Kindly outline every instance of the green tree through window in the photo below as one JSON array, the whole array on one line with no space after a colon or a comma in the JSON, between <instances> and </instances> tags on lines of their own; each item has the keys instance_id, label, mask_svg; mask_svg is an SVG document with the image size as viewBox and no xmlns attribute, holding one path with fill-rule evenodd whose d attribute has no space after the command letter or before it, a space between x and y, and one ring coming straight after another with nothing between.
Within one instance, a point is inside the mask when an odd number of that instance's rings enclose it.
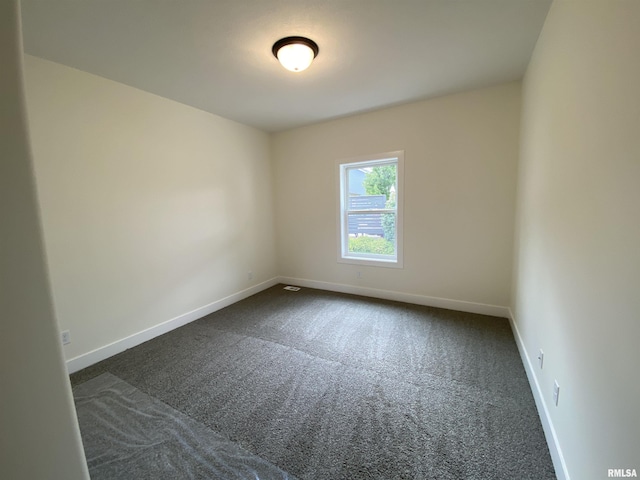
<instances>
[{"instance_id":1,"label":"green tree through window","mask_svg":"<svg viewBox=\"0 0 640 480\"><path fill-rule=\"evenodd\" d=\"M396 165L385 165L374 167L365 175L363 182L365 190L368 195L380 195L384 194L386 198L385 208L396 208L395 190L396 178ZM385 239L390 242L394 242L396 227L396 214L382 214L382 225Z\"/></svg>"},{"instance_id":2,"label":"green tree through window","mask_svg":"<svg viewBox=\"0 0 640 480\"><path fill-rule=\"evenodd\" d=\"M385 165L371 168L366 174L363 181L363 184L367 195L385 195L388 202L391 195L391 187L396 185L396 165Z\"/></svg>"}]
</instances>

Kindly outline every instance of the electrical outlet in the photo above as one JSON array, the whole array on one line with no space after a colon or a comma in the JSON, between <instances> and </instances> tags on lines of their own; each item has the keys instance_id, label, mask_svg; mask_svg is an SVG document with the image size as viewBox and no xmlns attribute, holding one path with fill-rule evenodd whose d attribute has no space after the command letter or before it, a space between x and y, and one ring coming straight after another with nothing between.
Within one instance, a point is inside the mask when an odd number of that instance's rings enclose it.
<instances>
[{"instance_id":1,"label":"electrical outlet","mask_svg":"<svg viewBox=\"0 0 640 480\"><path fill-rule=\"evenodd\" d=\"M71 343L70 332L69 330L66 330L61 332L61 336L62 344L65 345Z\"/></svg>"},{"instance_id":2,"label":"electrical outlet","mask_svg":"<svg viewBox=\"0 0 640 480\"><path fill-rule=\"evenodd\" d=\"M553 397L554 402L556 406L558 405L559 397L559 392L560 388L558 383L556 379L554 382Z\"/></svg>"},{"instance_id":3,"label":"electrical outlet","mask_svg":"<svg viewBox=\"0 0 640 480\"><path fill-rule=\"evenodd\" d=\"M249 271L247 275L248 279L248 280L252 280L254 275L252 271Z\"/></svg>"},{"instance_id":4,"label":"electrical outlet","mask_svg":"<svg viewBox=\"0 0 640 480\"><path fill-rule=\"evenodd\" d=\"M537 358L538 358L540 370L541 369L543 368L543 365L544 353L542 349L540 349L539 354Z\"/></svg>"}]
</instances>

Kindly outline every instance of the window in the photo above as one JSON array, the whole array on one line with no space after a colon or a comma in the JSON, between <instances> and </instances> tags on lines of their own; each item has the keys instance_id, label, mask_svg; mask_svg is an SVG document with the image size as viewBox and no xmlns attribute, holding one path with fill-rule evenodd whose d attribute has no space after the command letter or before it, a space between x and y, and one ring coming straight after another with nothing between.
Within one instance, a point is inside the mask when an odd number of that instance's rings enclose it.
<instances>
[{"instance_id":1,"label":"window","mask_svg":"<svg viewBox=\"0 0 640 480\"><path fill-rule=\"evenodd\" d=\"M342 263L351 263L402 268L402 206L403 184L403 151L397 151L355 159L346 160L338 162L339 168L339 250L338 261Z\"/></svg>"}]
</instances>

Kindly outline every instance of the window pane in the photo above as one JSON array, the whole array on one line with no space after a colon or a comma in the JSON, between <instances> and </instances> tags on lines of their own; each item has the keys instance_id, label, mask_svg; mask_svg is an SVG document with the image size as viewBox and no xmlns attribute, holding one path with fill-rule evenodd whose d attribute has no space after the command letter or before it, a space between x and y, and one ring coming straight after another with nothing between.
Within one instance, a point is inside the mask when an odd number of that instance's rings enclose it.
<instances>
[{"instance_id":1,"label":"window pane","mask_svg":"<svg viewBox=\"0 0 640 480\"><path fill-rule=\"evenodd\" d=\"M364 167L351 167L347 169L348 179L348 197L371 195L384 195L387 202L396 193L396 182L397 166L394 164Z\"/></svg>"},{"instance_id":2,"label":"window pane","mask_svg":"<svg viewBox=\"0 0 640 480\"><path fill-rule=\"evenodd\" d=\"M385 195L358 195L354 196L349 196L348 209L353 210L385 209L387 202Z\"/></svg>"},{"instance_id":3,"label":"window pane","mask_svg":"<svg viewBox=\"0 0 640 480\"><path fill-rule=\"evenodd\" d=\"M348 215L348 253L359 253L385 255L395 255L395 219L396 215L393 213L377 213L373 214L353 213Z\"/></svg>"}]
</instances>

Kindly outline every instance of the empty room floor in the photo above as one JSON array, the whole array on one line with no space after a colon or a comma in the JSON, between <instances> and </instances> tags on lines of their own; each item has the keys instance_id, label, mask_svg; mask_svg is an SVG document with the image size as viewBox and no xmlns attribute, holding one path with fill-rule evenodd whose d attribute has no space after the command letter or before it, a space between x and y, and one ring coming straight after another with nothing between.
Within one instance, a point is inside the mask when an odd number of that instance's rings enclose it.
<instances>
[{"instance_id":1,"label":"empty room floor","mask_svg":"<svg viewBox=\"0 0 640 480\"><path fill-rule=\"evenodd\" d=\"M76 373L71 378L91 478L157 478L287 478L312 479L556 479L534 400L507 319L309 289L291 292L278 285Z\"/></svg>"}]
</instances>

